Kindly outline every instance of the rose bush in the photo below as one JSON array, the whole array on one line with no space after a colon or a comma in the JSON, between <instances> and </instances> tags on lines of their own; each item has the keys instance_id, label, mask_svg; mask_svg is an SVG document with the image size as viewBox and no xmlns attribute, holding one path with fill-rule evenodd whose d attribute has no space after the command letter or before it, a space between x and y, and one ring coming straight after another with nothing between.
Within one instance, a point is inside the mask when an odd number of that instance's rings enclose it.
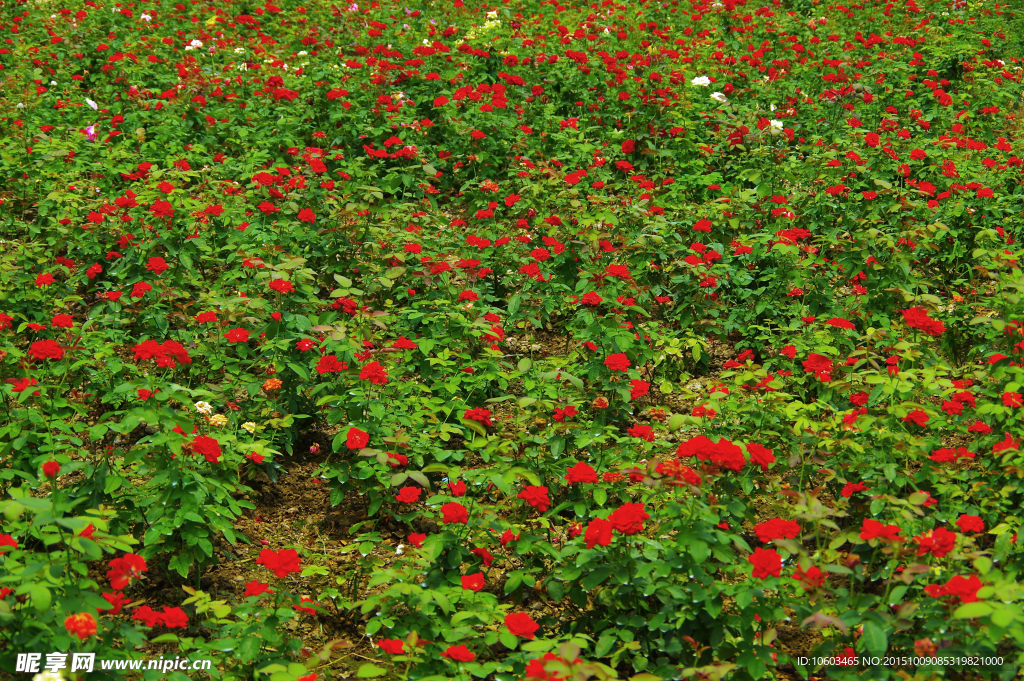
<instances>
[{"instance_id":1,"label":"rose bush","mask_svg":"<svg viewBox=\"0 0 1024 681\"><path fill-rule=\"evenodd\" d=\"M1019 505L1023 494L1024 281L1019 264L1024 16L1011 3L915 1L844 6L812 0L753 2L483 2L257 3L88 0L74 3L9 3L0 19L3 130L0 140L0 379L5 417L0 425L0 661L30 649L81 649L123 658L147 645L217 660L215 677L313 681L318 675L419 679L899 677L900 667L804 666L800 658L991 656L999 665L942 665L988 678L1013 678L1024 659ZM253 484L282 485L299 454L314 458L333 505L356 503L363 514L342 539L350 559L343 574L325 568L326 549L310 543L259 549L246 564L238 521L255 510ZM210 593L203 580L226 561L252 569L235 594ZM337 639L304 641L295 623L311 621ZM150 597L146 582L171 585L178 598ZM357 659L342 651L365 639ZM401 548L382 528L400 528Z\"/></svg>"}]
</instances>

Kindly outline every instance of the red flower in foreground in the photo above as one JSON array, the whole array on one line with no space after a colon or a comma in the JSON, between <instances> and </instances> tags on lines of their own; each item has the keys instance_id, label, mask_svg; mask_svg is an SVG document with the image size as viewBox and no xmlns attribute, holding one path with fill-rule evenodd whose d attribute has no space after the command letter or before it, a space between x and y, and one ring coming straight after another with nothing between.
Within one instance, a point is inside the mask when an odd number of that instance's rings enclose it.
<instances>
[{"instance_id":1,"label":"red flower in foreground","mask_svg":"<svg viewBox=\"0 0 1024 681\"><path fill-rule=\"evenodd\" d=\"M441 506L442 518L442 522L446 524L460 523L464 524L468 523L469 516L468 511L462 504L455 502L450 502Z\"/></svg>"},{"instance_id":2,"label":"red flower in foreground","mask_svg":"<svg viewBox=\"0 0 1024 681\"><path fill-rule=\"evenodd\" d=\"M878 539L885 541L902 541L898 535L901 529L898 525L887 525L875 520L868 518L864 518L860 538L865 540Z\"/></svg>"},{"instance_id":3,"label":"red flower in foreground","mask_svg":"<svg viewBox=\"0 0 1024 681\"><path fill-rule=\"evenodd\" d=\"M162 616L164 621L164 625L169 628L185 628L188 624L188 618L185 612L178 607L172 607L164 606Z\"/></svg>"},{"instance_id":4,"label":"red flower in foreground","mask_svg":"<svg viewBox=\"0 0 1024 681\"><path fill-rule=\"evenodd\" d=\"M263 549L260 554L256 562L257 565L261 565L274 572L275 576L279 578L283 578L289 575L300 571L300 565L301 561L295 549L285 549L277 552L267 549Z\"/></svg>"},{"instance_id":5,"label":"red flower in foreground","mask_svg":"<svg viewBox=\"0 0 1024 681\"><path fill-rule=\"evenodd\" d=\"M605 365L612 371L625 371L629 369L631 365L630 361L625 353L616 353L608 356L604 362Z\"/></svg>"},{"instance_id":6,"label":"red flower in foreground","mask_svg":"<svg viewBox=\"0 0 1024 681\"><path fill-rule=\"evenodd\" d=\"M945 585L929 585L925 587L925 593L929 596L934 598L951 597L955 602L970 603L978 600L977 592L984 586L976 574L969 577L959 576L952 577Z\"/></svg>"},{"instance_id":7,"label":"red flower in foreground","mask_svg":"<svg viewBox=\"0 0 1024 681\"><path fill-rule=\"evenodd\" d=\"M848 483L845 484L840 493L842 497L849 498L858 491L866 491L871 489L861 483Z\"/></svg>"},{"instance_id":8,"label":"red flower in foreground","mask_svg":"<svg viewBox=\"0 0 1024 681\"><path fill-rule=\"evenodd\" d=\"M269 584L259 582L258 580L252 580L246 584L246 590L243 597L257 597L265 593L273 593L273 590L269 588Z\"/></svg>"},{"instance_id":9,"label":"red flower in foreground","mask_svg":"<svg viewBox=\"0 0 1024 681\"><path fill-rule=\"evenodd\" d=\"M44 463L42 469L45 476L52 479L56 478L60 469L60 464L57 462L52 460Z\"/></svg>"},{"instance_id":10,"label":"red flower in foreground","mask_svg":"<svg viewBox=\"0 0 1024 681\"><path fill-rule=\"evenodd\" d=\"M123 590L129 583L131 579L140 577L142 572L146 572L148 568L144 559L140 556L130 553L120 558L112 559L109 563L110 570L105 574L110 581L112 588L118 591Z\"/></svg>"},{"instance_id":11,"label":"red flower in foreground","mask_svg":"<svg viewBox=\"0 0 1024 681\"><path fill-rule=\"evenodd\" d=\"M941 558L948 554L955 547L956 539L956 533L940 527L917 536L913 538L918 545L917 556L923 556L930 553L937 558Z\"/></svg>"},{"instance_id":12,"label":"red flower in foreground","mask_svg":"<svg viewBox=\"0 0 1024 681\"><path fill-rule=\"evenodd\" d=\"M468 420L476 421L486 426L493 426L493 423L491 419L492 414L491 411L485 408L474 408L472 409L467 409L463 415L463 419Z\"/></svg>"},{"instance_id":13,"label":"red flower in foreground","mask_svg":"<svg viewBox=\"0 0 1024 681\"><path fill-rule=\"evenodd\" d=\"M463 644L459 644L461 645L449 647L441 656L457 662L470 662L475 660L475 655Z\"/></svg>"},{"instance_id":14,"label":"red flower in foreground","mask_svg":"<svg viewBox=\"0 0 1024 681\"><path fill-rule=\"evenodd\" d=\"M249 333L246 329L237 328L231 330L224 334L224 337L231 343L249 342Z\"/></svg>"},{"instance_id":15,"label":"red flower in foreground","mask_svg":"<svg viewBox=\"0 0 1024 681\"><path fill-rule=\"evenodd\" d=\"M392 655L399 655L404 653L404 642L397 639L381 639L377 645L385 652Z\"/></svg>"},{"instance_id":16,"label":"red flower in foreground","mask_svg":"<svg viewBox=\"0 0 1024 681\"><path fill-rule=\"evenodd\" d=\"M91 613L79 613L67 617L64 621L64 625L68 633L83 641L97 633L97 624L95 619Z\"/></svg>"},{"instance_id":17,"label":"red flower in foreground","mask_svg":"<svg viewBox=\"0 0 1024 681\"><path fill-rule=\"evenodd\" d=\"M478 592L482 590L485 585L484 575L481 573L477 573L470 575L465 575L461 576L462 589Z\"/></svg>"},{"instance_id":18,"label":"red flower in foreground","mask_svg":"<svg viewBox=\"0 0 1024 681\"><path fill-rule=\"evenodd\" d=\"M781 559L781 555L773 549L768 549L756 548L752 554L748 556L748 560L753 567L752 576L758 579L765 579L769 577L780 577L782 568Z\"/></svg>"},{"instance_id":19,"label":"red flower in foreground","mask_svg":"<svg viewBox=\"0 0 1024 681\"><path fill-rule=\"evenodd\" d=\"M421 489L417 487L409 486L405 486L400 489L399 494L395 497L397 501L408 504L412 504L419 500Z\"/></svg>"},{"instance_id":20,"label":"red flower in foreground","mask_svg":"<svg viewBox=\"0 0 1024 681\"><path fill-rule=\"evenodd\" d=\"M542 513L546 511L550 506L551 502L548 496L548 488L545 486L528 486L517 495L517 498L522 499Z\"/></svg>"},{"instance_id":21,"label":"red flower in foreground","mask_svg":"<svg viewBox=\"0 0 1024 681\"><path fill-rule=\"evenodd\" d=\"M805 572L798 568L794 571L793 578L801 582L804 588L808 590L819 588L825 584L825 576L821 570L817 566L812 566Z\"/></svg>"},{"instance_id":22,"label":"red flower in foreground","mask_svg":"<svg viewBox=\"0 0 1024 681\"><path fill-rule=\"evenodd\" d=\"M584 540L587 548L591 549L595 546L610 546L612 539L612 523L607 520L595 518L588 525L584 536Z\"/></svg>"},{"instance_id":23,"label":"red flower in foreground","mask_svg":"<svg viewBox=\"0 0 1024 681\"><path fill-rule=\"evenodd\" d=\"M110 607L106 609L98 609L98 612L114 616L120 614L122 607L131 602L126 600L123 594L115 591L114 593L101 593L102 597L110 604Z\"/></svg>"},{"instance_id":24,"label":"red flower in foreground","mask_svg":"<svg viewBox=\"0 0 1024 681\"><path fill-rule=\"evenodd\" d=\"M58 342L48 339L33 342L30 346L28 351L30 356L35 359L48 359L59 360L64 357L65 352Z\"/></svg>"},{"instance_id":25,"label":"red flower in foreground","mask_svg":"<svg viewBox=\"0 0 1024 681\"><path fill-rule=\"evenodd\" d=\"M748 443L745 447L750 458L750 462L761 467L762 472L766 472L770 464L774 463L776 459L771 450L757 443Z\"/></svg>"},{"instance_id":26,"label":"red flower in foreground","mask_svg":"<svg viewBox=\"0 0 1024 681\"><path fill-rule=\"evenodd\" d=\"M195 453L203 455L207 462L216 464L219 463L219 459L222 453L219 443L216 439L208 436L197 436L191 443L191 448Z\"/></svg>"},{"instance_id":27,"label":"red flower in foreground","mask_svg":"<svg viewBox=\"0 0 1024 681\"><path fill-rule=\"evenodd\" d=\"M531 640L535 638L535 632L539 629L539 625L526 613L508 613L505 618L505 625L512 635Z\"/></svg>"},{"instance_id":28,"label":"red flower in foreground","mask_svg":"<svg viewBox=\"0 0 1024 681\"><path fill-rule=\"evenodd\" d=\"M643 503L625 503L611 514L608 519L615 530L625 535L634 535L644 530L643 523L652 516L645 512Z\"/></svg>"},{"instance_id":29,"label":"red flower in foreground","mask_svg":"<svg viewBox=\"0 0 1024 681\"><path fill-rule=\"evenodd\" d=\"M384 368L380 363L373 361L362 367L359 377L362 380L367 380L372 383L378 385L382 385L388 383L388 376Z\"/></svg>"},{"instance_id":30,"label":"red flower in foreground","mask_svg":"<svg viewBox=\"0 0 1024 681\"><path fill-rule=\"evenodd\" d=\"M366 447L369 441L369 434L355 427L350 427L347 433L346 442L347 447L354 450Z\"/></svg>"},{"instance_id":31,"label":"red flower in foreground","mask_svg":"<svg viewBox=\"0 0 1024 681\"><path fill-rule=\"evenodd\" d=\"M164 619L162 614L153 610L149 605L143 605L135 610L132 620L142 621L143 625L151 628L163 625Z\"/></svg>"},{"instance_id":32,"label":"red flower in foreground","mask_svg":"<svg viewBox=\"0 0 1024 681\"><path fill-rule=\"evenodd\" d=\"M584 483L596 483L598 480L596 471L590 466L584 462L579 462L567 470L567 472L564 478L569 484Z\"/></svg>"},{"instance_id":33,"label":"red flower in foreground","mask_svg":"<svg viewBox=\"0 0 1024 681\"><path fill-rule=\"evenodd\" d=\"M776 518L761 523L755 526L755 532L758 538L762 542L767 543L777 539L794 539L798 537L800 533L800 527L798 522Z\"/></svg>"},{"instance_id":34,"label":"red flower in foreground","mask_svg":"<svg viewBox=\"0 0 1024 681\"><path fill-rule=\"evenodd\" d=\"M974 532L984 532L984 521L978 516L962 514L955 523L962 533Z\"/></svg>"}]
</instances>

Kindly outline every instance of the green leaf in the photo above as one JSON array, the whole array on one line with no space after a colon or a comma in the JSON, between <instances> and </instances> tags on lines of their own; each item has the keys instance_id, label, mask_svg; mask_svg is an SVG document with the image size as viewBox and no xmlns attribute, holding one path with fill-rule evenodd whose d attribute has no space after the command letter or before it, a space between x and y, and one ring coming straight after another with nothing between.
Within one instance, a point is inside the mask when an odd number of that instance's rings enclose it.
<instances>
[{"instance_id":1,"label":"green leaf","mask_svg":"<svg viewBox=\"0 0 1024 681\"><path fill-rule=\"evenodd\" d=\"M874 655L882 655L887 651L888 645L888 641L885 632L877 622L870 620L864 623L863 628L863 633L860 640L861 648Z\"/></svg>"},{"instance_id":2,"label":"green leaf","mask_svg":"<svg viewBox=\"0 0 1024 681\"><path fill-rule=\"evenodd\" d=\"M673 414L669 419L667 423L668 430L671 432L678 430L685 422L686 416L682 414Z\"/></svg>"},{"instance_id":3,"label":"green leaf","mask_svg":"<svg viewBox=\"0 0 1024 681\"><path fill-rule=\"evenodd\" d=\"M517 466L513 466L507 473L524 478L533 486L541 486L541 481L537 474L527 469Z\"/></svg>"},{"instance_id":4,"label":"green leaf","mask_svg":"<svg viewBox=\"0 0 1024 681\"><path fill-rule=\"evenodd\" d=\"M310 375L308 369L305 367L296 363L291 363L291 362L287 365L303 380L308 382Z\"/></svg>"},{"instance_id":5,"label":"green leaf","mask_svg":"<svg viewBox=\"0 0 1024 681\"><path fill-rule=\"evenodd\" d=\"M708 544L700 540L694 540L689 546L689 550L695 561L700 564L706 561L710 554Z\"/></svg>"},{"instance_id":6,"label":"green leaf","mask_svg":"<svg viewBox=\"0 0 1024 681\"><path fill-rule=\"evenodd\" d=\"M518 645L518 638L514 635L508 632L502 632L499 636L499 640L507 649L514 650Z\"/></svg>"},{"instance_id":7,"label":"green leaf","mask_svg":"<svg viewBox=\"0 0 1024 681\"><path fill-rule=\"evenodd\" d=\"M584 590L589 591L604 582L611 574L614 569L610 566L602 566L593 571L583 579L582 586Z\"/></svg>"},{"instance_id":8,"label":"green leaf","mask_svg":"<svg viewBox=\"0 0 1024 681\"><path fill-rule=\"evenodd\" d=\"M561 601L565 594L564 584L556 580L550 580L547 585L547 590L550 597L556 601Z\"/></svg>"},{"instance_id":9,"label":"green leaf","mask_svg":"<svg viewBox=\"0 0 1024 681\"><path fill-rule=\"evenodd\" d=\"M953 615L954 619L975 619L989 615L993 612L993 608L987 603L983 601L976 601L976 602L964 604L957 608Z\"/></svg>"},{"instance_id":10,"label":"green leaf","mask_svg":"<svg viewBox=\"0 0 1024 681\"><path fill-rule=\"evenodd\" d=\"M459 420L463 425L472 430L478 434L482 437L486 437L487 433L485 427L480 423L476 421L465 419L460 418Z\"/></svg>"},{"instance_id":11,"label":"green leaf","mask_svg":"<svg viewBox=\"0 0 1024 681\"><path fill-rule=\"evenodd\" d=\"M357 678L370 678L382 676L387 673L386 669L370 663L365 663L360 666L357 672Z\"/></svg>"},{"instance_id":12,"label":"green leaf","mask_svg":"<svg viewBox=\"0 0 1024 681\"><path fill-rule=\"evenodd\" d=\"M48 588L41 584L31 584L28 588L28 593L30 594L33 607L40 612L45 612L49 610L52 602L52 595Z\"/></svg>"}]
</instances>

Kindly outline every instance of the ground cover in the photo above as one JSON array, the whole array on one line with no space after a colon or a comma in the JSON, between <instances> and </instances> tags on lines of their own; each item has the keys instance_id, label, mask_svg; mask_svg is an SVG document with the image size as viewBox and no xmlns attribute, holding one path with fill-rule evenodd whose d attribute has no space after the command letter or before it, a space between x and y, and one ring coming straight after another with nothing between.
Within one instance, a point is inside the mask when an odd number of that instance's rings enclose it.
<instances>
[{"instance_id":1,"label":"ground cover","mask_svg":"<svg viewBox=\"0 0 1024 681\"><path fill-rule=\"evenodd\" d=\"M1012 3L638 2L227 2L0 2L0 377L3 393L0 450L0 668L16 674L19 653L91 652L107 660L157 655L212 659L215 679L509 679L1014 678L1024 657L1019 506L1024 498L1024 286L1020 266L1024 18ZM66 669L63 678L121 677L122 672ZM185 679L195 675L146 671L141 677Z\"/></svg>"}]
</instances>

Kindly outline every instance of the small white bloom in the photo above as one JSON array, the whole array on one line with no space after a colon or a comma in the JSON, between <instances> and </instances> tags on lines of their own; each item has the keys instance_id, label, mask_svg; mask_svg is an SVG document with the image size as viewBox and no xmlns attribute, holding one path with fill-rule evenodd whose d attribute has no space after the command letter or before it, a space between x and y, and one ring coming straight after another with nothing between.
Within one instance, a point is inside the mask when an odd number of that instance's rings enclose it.
<instances>
[{"instance_id":1,"label":"small white bloom","mask_svg":"<svg viewBox=\"0 0 1024 681\"><path fill-rule=\"evenodd\" d=\"M197 48L199 48L203 47L203 43L200 41L196 39L195 39L190 42L190 46Z\"/></svg>"},{"instance_id":2,"label":"small white bloom","mask_svg":"<svg viewBox=\"0 0 1024 681\"><path fill-rule=\"evenodd\" d=\"M250 434L250 435L254 433L258 425L254 422L249 421L242 424L241 428Z\"/></svg>"},{"instance_id":3,"label":"small white bloom","mask_svg":"<svg viewBox=\"0 0 1024 681\"><path fill-rule=\"evenodd\" d=\"M212 405L205 401L200 401L195 403L195 407L198 412L204 415L209 416L213 411Z\"/></svg>"},{"instance_id":4,"label":"small white bloom","mask_svg":"<svg viewBox=\"0 0 1024 681\"><path fill-rule=\"evenodd\" d=\"M234 53L239 54L241 54L245 52L245 49L241 47L239 47L234 50Z\"/></svg>"},{"instance_id":5,"label":"small white bloom","mask_svg":"<svg viewBox=\"0 0 1024 681\"><path fill-rule=\"evenodd\" d=\"M691 80L691 84L698 86L705 87L709 86L711 83L710 78L706 76L698 76Z\"/></svg>"},{"instance_id":6,"label":"small white bloom","mask_svg":"<svg viewBox=\"0 0 1024 681\"><path fill-rule=\"evenodd\" d=\"M296 54L299 56L305 56L309 53L306 51L301 51Z\"/></svg>"},{"instance_id":7,"label":"small white bloom","mask_svg":"<svg viewBox=\"0 0 1024 681\"><path fill-rule=\"evenodd\" d=\"M140 17L141 20L146 21L151 21L152 17L149 15L145 13L143 13Z\"/></svg>"},{"instance_id":8,"label":"small white bloom","mask_svg":"<svg viewBox=\"0 0 1024 681\"><path fill-rule=\"evenodd\" d=\"M50 81L50 85L55 86L57 85L57 82L55 81Z\"/></svg>"},{"instance_id":9,"label":"small white bloom","mask_svg":"<svg viewBox=\"0 0 1024 681\"><path fill-rule=\"evenodd\" d=\"M186 50L184 51L192 51L194 48L190 45L186 45L184 49Z\"/></svg>"},{"instance_id":10,"label":"small white bloom","mask_svg":"<svg viewBox=\"0 0 1024 681\"><path fill-rule=\"evenodd\" d=\"M721 103L727 103L728 99L724 93L718 92L714 92L710 97L715 100Z\"/></svg>"},{"instance_id":11,"label":"small white bloom","mask_svg":"<svg viewBox=\"0 0 1024 681\"><path fill-rule=\"evenodd\" d=\"M397 549L396 550L396 554L400 555L402 554L404 549L404 545L398 545Z\"/></svg>"},{"instance_id":12,"label":"small white bloom","mask_svg":"<svg viewBox=\"0 0 1024 681\"><path fill-rule=\"evenodd\" d=\"M94 110L98 110L98 106L96 102L90 99L86 98L86 104L92 108Z\"/></svg>"},{"instance_id":13,"label":"small white bloom","mask_svg":"<svg viewBox=\"0 0 1024 681\"><path fill-rule=\"evenodd\" d=\"M237 66L238 70L243 71L247 71L247 64L243 63L242 63Z\"/></svg>"}]
</instances>

